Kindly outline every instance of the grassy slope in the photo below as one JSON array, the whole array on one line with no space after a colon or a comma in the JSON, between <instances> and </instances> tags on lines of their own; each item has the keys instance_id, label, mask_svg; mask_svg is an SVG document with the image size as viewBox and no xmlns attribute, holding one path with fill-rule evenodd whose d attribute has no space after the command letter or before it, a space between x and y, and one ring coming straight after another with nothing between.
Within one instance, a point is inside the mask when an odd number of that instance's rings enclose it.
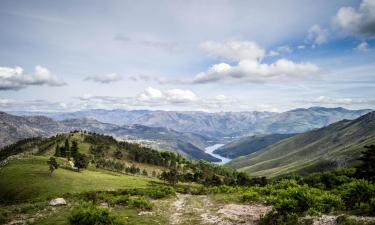
<instances>
[{"instance_id":1,"label":"grassy slope","mask_svg":"<svg viewBox=\"0 0 375 225\"><path fill-rule=\"evenodd\" d=\"M28 156L28 157L11 161L8 165L0 169L0 179L1 195L11 196L15 200L43 199L60 196L65 193L74 193L95 190L111 190L124 188L141 187L146 187L149 182L154 179L141 176L132 176L115 173L102 170L97 170L93 168L79 172L75 172L67 169L60 168L55 171L52 176L49 175L47 163L48 157L42 156Z\"/></svg>"},{"instance_id":2,"label":"grassy slope","mask_svg":"<svg viewBox=\"0 0 375 225\"><path fill-rule=\"evenodd\" d=\"M230 162L229 166L250 172L256 176L268 176L273 177L294 172L300 173L317 171L340 166L351 165L356 162L353 160L358 157L363 149L363 146L375 143L375 120L374 122L375 112L356 120L350 121L347 120L338 122L326 127L301 134L284 140L250 155L238 158Z\"/></svg>"},{"instance_id":3,"label":"grassy slope","mask_svg":"<svg viewBox=\"0 0 375 225\"><path fill-rule=\"evenodd\" d=\"M275 143L286 138L288 138L294 135L295 134L271 134L267 135L259 135L247 137L242 138L238 140L236 140L225 145L214 151L214 153L218 154L225 157L231 158L235 158L241 156L247 155L255 152L259 150Z\"/></svg>"}]
</instances>

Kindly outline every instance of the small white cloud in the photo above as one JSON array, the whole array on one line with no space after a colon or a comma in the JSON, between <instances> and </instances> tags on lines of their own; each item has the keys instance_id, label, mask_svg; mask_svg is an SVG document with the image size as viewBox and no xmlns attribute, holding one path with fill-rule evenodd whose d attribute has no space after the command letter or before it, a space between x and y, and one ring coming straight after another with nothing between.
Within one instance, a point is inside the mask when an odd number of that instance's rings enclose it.
<instances>
[{"instance_id":1,"label":"small white cloud","mask_svg":"<svg viewBox=\"0 0 375 225\"><path fill-rule=\"evenodd\" d=\"M369 51L369 46L367 42L364 41L362 42L355 47L354 50L360 51L361 52L365 52Z\"/></svg>"},{"instance_id":2,"label":"small white cloud","mask_svg":"<svg viewBox=\"0 0 375 225\"><path fill-rule=\"evenodd\" d=\"M307 47L304 45L298 45L297 48L300 49L305 49Z\"/></svg>"},{"instance_id":3,"label":"small white cloud","mask_svg":"<svg viewBox=\"0 0 375 225\"><path fill-rule=\"evenodd\" d=\"M277 51L272 50L266 55L271 57L275 56L279 56L281 54Z\"/></svg>"},{"instance_id":4,"label":"small white cloud","mask_svg":"<svg viewBox=\"0 0 375 225\"><path fill-rule=\"evenodd\" d=\"M38 86L42 85L55 86L61 86L66 84L66 83L53 74L46 68L42 66L37 65L33 74L25 74L23 69L20 67L11 68L9 67L0 67L0 90L18 90L24 88L28 86Z\"/></svg>"},{"instance_id":5,"label":"small white cloud","mask_svg":"<svg viewBox=\"0 0 375 225\"><path fill-rule=\"evenodd\" d=\"M360 5L358 9L351 7L343 7L339 9L337 13L333 19L333 24L347 34L358 36L370 37L371 38L375 37L375 0L363 0Z\"/></svg>"},{"instance_id":6,"label":"small white cloud","mask_svg":"<svg viewBox=\"0 0 375 225\"><path fill-rule=\"evenodd\" d=\"M326 29L322 29L319 25L314 25L308 30L307 40L313 44L313 46L318 45L319 45L323 44L327 42L328 31Z\"/></svg>"},{"instance_id":7,"label":"small white cloud","mask_svg":"<svg viewBox=\"0 0 375 225\"><path fill-rule=\"evenodd\" d=\"M197 100L197 96L192 91L188 90L177 89L173 89L165 92L166 100L169 102L174 103L178 103L191 102Z\"/></svg>"},{"instance_id":8,"label":"small white cloud","mask_svg":"<svg viewBox=\"0 0 375 225\"><path fill-rule=\"evenodd\" d=\"M234 41L222 43L212 41L208 41L201 44L201 48L205 50L210 55L233 60L244 60L242 59L255 60L261 58L265 56L265 50L259 47L255 42L245 41Z\"/></svg>"},{"instance_id":9,"label":"small white cloud","mask_svg":"<svg viewBox=\"0 0 375 225\"><path fill-rule=\"evenodd\" d=\"M119 75L115 73L111 73L109 74L99 75L86 77L85 80L91 80L95 82L102 83L106 84L119 81L122 80L122 77Z\"/></svg>"},{"instance_id":10,"label":"small white cloud","mask_svg":"<svg viewBox=\"0 0 375 225\"><path fill-rule=\"evenodd\" d=\"M151 101L161 99L163 97L163 93L159 90L151 87L148 87L147 89L138 96L138 100L145 101Z\"/></svg>"},{"instance_id":11,"label":"small white cloud","mask_svg":"<svg viewBox=\"0 0 375 225\"><path fill-rule=\"evenodd\" d=\"M281 46L277 48L277 50L278 52L291 53L293 52L292 48L288 46Z\"/></svg>"}]
</instances>

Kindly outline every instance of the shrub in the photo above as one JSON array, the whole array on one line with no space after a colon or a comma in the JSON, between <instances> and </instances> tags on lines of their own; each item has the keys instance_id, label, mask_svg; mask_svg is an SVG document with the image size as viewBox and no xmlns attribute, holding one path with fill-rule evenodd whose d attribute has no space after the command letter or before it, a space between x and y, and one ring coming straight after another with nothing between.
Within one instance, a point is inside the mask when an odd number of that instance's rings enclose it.
<instances>
[{"instance_id":1,"label":"shrub","mask_svg":"<svg viewBox=\"0 0 375 225\"><path fill-rule=\"evenodd\" d=\"M375 185L368 182L369 181L363 180L354 180L351 182L343 185L338 188L339 193L344 202L347 209L352 210L354 209L359 210L359 213L366 213L369 211L364 209L365 208L371 209L370 205L373 200L371 199L375 198ZM366 204L369 206L364 206L364 204Z\"/></svg>"},{"instance_id":2,"label":"shrub","mask_svg":"<svg viewBox=\"0 0 375 225\"><path fill-rule=\"evenodd\" d=\"M151 210L153 207L153 205L147 200L143 197L138 197L134 198L131 198L129 201L129 205L133 206L139 209L146 210Z\"/></svg>"},{"instance_id":3,"label":"shrub","mask_svg":"<svg viewBox=\"0 0 375 225\"><path fill-rule=\"evenodd\" d=\"M100 208L88 203L85 203L80 206L76 208L73 209L70 216L69 217L69 223L73 225L109 225L107 224L114 225L122 225L125 223L112 214L109 210L104 208Z\"/></svg>"},{"instance_id":4,"label":"shrub","mask_svg":"<svg viewBox=\"0 0 375 225\"><path fill-rule=\"evenodd\" d=\"M250 190L246 192L241 196L241 201L244 202L251 202L258 201L260 198L259 194L256 192L252 190Z\"/></svg>"}]
</instances>

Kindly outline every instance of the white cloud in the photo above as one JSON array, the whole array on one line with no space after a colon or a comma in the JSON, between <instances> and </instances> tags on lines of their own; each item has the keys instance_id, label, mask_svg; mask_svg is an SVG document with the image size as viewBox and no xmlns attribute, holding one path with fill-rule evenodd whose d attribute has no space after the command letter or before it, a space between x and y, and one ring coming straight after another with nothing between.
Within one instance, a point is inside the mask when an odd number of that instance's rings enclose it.
<instances>
[{"instance_id":1,"label":"white cloud","mask_svg":"<svg viewBox=\"0 0 375 225\"><path fill-rule=\"evenodd\" d=\"M211 97L202 98L198 97L195 93L190 90L178 89L172 89L163 91L155 88L149 87L135 97L124 97L102 96L97 96L87 95L77 98L82 102L76 105L85 108L104 108L108 109L123 108L136 108L140 109L145 107L153 107L154 109L161 108L187 109L191 110L191 108L208 111L214 110L215 111L232 110L240 105L245 105L245 103L240 104L240 103L237 99L229 98L222 94Z\"/></svg>"},{"instance_id":2,"label":"white cloud","mask_svg":"<svg viewBox=\"0 0 375 225\"><path fill-rule=\"evenodd\" d=\"M173 89L165 92L166 100L169 102L174 103L178 103L191 102L197 100L197 96L192 91L188 90L177 89Z\"/></svg>"},{"instance_id":3,"label":"white cloud","mask_svg":"<svg viewBox=\"0 0 375 225\"><path fill-rule=\"evenodd\" d=\"M339 9L337 13L333 19L333 24L339 28L347 34L358 36L375 37L375 0L363 0L360 5L358 9L354 9L353 7L343 7Z\"/></svg>"},{"instance_id":4,"label":"white cloud","mask_svg":"<svg viewBox=\"0 0 375 225\"><path fill-rule=\"evenodd\" d=\"M12 68L8 67L0 67L0 90L18 90L33 85L41 85L56 86L60 86L65 85L65 82L61 80L51 73L47 68L37 65L33 74L28 74L24 73L24 70L20 67L16 67Z\"/></svg>"},{"instance_id":5,"label":"white cloud","mask_svg":"<svg viewBox=\"0 0 375 225\"><path fill-rule=\"evenodd\" d=\"M307 39L314 45L312 46L319 45L323 44L327 42L328 31L326 29L322 29L319 25L313 25L308 31Z\"/></svg>"},{"instance_id":6,"label":"white cloud","mask_svg":"<svg viewBox=\"0 0 375 225\"><path fill-rule=\"evenodd\" d=\"M335 105L339 106L346 105L364 105L375 104L375 100L365 100L361 99L343 98L335 98L323 96L319 96L319 97L310 100L304 101L303 102L314 104L323 105Z\"/></svg>"},{"instance_id":7,"label":"white cloud","mask_svg":"<svg viewBox=\"0 0 375 225\"><path fill-rule=\"evenodd\" d=\"M293 49L291 47L287 46L281 46L277 48L277 50L278 52L291 53L293 52Z\"/></svg>"},{"instance_id":8,"label":"white cloud","mask_svg":"<svg viewBox=\"0 0 375 225\"><path fill-rule=\"evenodd\" d=\"M364 41L362 42L355 47L354 50L360 51L361 52L365 52L369 51L369 46L367 42Z\"/></svg>"},{"instance_id":9,"label":"white cloud","mask_svg":"<svg viewBox=\"0 0 375 225\"><path fill-rule=\"evenodd\" d=\"M297 48L300 49L305 49L307 47L304 45L298 45Z\"/></svg>"},{"instance_id":10,"label":"white cloud","mask_svg":"<svg viewBox=\"0 0 375 225\"><path fill-rule=\"evenodd\" d=\"M272 50L268 52L270 53L267 54L267 56L271 56L271 57L275 56L279 56L281 54L277 51Z\"/></svg>"},{"instance_id":11,"label":"white cloud","mask_svg":"<svg viewBox=\"0 0 375 225\"><path fill-rule=\"evenodd\" d=\"M145 101L150 101L162 99L163 95L163 94L160 90L150 87L148 87L145 91L138 96L138 100Z\"/></svg>"},{"instance_id":12,"label":"white cloud","mask_svg":"<svg viewBox=\"0 0 375 225\"><path fill-rule=\"evenodd\" d=\"M253 82L274 82L283 80L296 79L302 78L315 73L320 69L315 65L311 63L297 63L283 58L269 64L262 63L261 60L264 55L265 51L252 42L231 42L227 43L205 42L205 49L211 54L238 61L237 65L231 65L224 62L212 65L206 72L202 72L196 75L192 82L193 83L207 83L225 80L234 81L239 80Z\"/></svg>"},{"instance_id":13,"label":"white cloud","mask_svg":"<svg viewBox=\"0 0 375 225\"><path fill-rule=\"evenodd\" d=\"M211 41L208 41L201 44L201 48L205 50L210 55L233 60L245 60L243 59L252 60L256 60L265 56L265 50L259 47L255 42L245 41L234 41L223 43Z\"/></svg>"},{"instance_id":14,"label":"white cloud","mask_svg":"<svg viewBox=\"0 0 375 225\"><path fill-rule=\"evenodd\" d=\"M86 77L85 80L91 80L95 82L102 83L106 84L119 81L122 80L122 77L119 75L115 73L111 73L109 74L99 75Z\"/></svg>"}]
</instances>

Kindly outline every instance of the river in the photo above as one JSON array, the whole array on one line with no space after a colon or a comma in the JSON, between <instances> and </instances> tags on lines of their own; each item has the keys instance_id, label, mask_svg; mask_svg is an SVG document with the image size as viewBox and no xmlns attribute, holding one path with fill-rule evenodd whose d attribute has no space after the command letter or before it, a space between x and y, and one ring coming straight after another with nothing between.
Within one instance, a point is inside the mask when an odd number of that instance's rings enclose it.
<instances>
[{"instance_id":1,"label":"river","mask_svg":"<svg viewBox=\"0 0 375 225\"><path fill-rule=\"evenodd\" d=\"M217 164L222 165L230 161L231 160L230 158L226 158L212 152L214 151L224 145L225 144L214 144L216 145L212 145L205 148L205 152L210 155L221 160L221 162L214 162Z\"/></svg>"}]
</instances>

